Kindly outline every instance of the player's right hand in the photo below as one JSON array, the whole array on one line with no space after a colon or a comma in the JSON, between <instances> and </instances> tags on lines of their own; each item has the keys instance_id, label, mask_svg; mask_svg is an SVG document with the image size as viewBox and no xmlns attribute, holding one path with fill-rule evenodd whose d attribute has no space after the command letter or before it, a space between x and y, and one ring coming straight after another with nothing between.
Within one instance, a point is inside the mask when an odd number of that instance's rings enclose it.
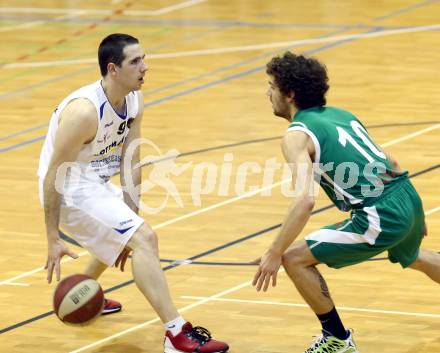
<instances>
[{"instance_id":1,"label":"player's right hand","mask_svg":"<svg viewBox=\"0 0 440 353\"><path fill-rule=\"evenodd\" d=\"M57 281L59 281L61 276L61 272L60 263L61 259L65 254L75 259L79 256L75 253L70 251L61 239L58 239L52 242L49 242L48 247L48 254L45 269L47 269L47 279L48 283L51 283L54 269L55 270Z\"/></svg>"}]
</instances>

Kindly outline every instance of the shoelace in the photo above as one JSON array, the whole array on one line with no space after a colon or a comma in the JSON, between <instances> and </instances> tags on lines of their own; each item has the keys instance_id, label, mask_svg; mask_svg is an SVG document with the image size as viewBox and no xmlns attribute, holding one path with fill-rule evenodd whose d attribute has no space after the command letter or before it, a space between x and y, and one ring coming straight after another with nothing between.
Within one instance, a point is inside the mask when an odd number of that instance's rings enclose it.
<instances>
[{"instance_id":1,"label":"shoelace","mask_svg":"<svg viewBox=\"0 0 440 353\"><path fill-rule=\"evenodd\" d=\"M195 340L196 340L202 345L209 341L211 339L211 335L209 331L205 328L198 326L194 327L193 327L191 331L188 332L188 336Z\"/></svg>"},{"instance_id":2,"label":"shoelace","mask_svg":"<svg viewBox=\"0 0 440 353\"><path fill-rule=\"evenodd\" d=\"M311 346L304 352L307 353L313 353L316 348L320 348L319 347L322 343L326 343L327 342L327 338L323 335L318 335L320 336L315 336L315 337L314 341L313 341Z\"/></svg>"}]
</instances>

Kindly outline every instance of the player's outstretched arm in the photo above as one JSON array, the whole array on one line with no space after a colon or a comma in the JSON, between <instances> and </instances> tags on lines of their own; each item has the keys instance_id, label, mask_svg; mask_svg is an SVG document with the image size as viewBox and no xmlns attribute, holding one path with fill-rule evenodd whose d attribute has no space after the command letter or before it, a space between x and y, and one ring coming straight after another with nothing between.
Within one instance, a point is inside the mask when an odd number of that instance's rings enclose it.
<instances>
[{"instance_id":1,"label":"player's outstretched arm","mask_svg":"<svg viewBox=\"0 0 440 353\"><path fill-rule=\"evenodd\" d=\"M284 156L292 171L292 184L296 196L290 206L280 231L278 235L270 247L261 259L258 271L254 277L253 284L259 292L262 288L265 292L272 280L272 286L276 285L277 274L281 263L282 256L289 246L298 236L307 222L309 218L314 205L313 180L313 164L310 156L314 153L313 148L308 136L304 132L295 131L286 133L282 143Z\"/></svg>"},{"instance_id":2,"label":"player's outstretched arm","mask_svg":"<svg viewBox=\"0 0 440 353\"><path fill-rule=\"evenodd\" d=\"M57 280L60 280L60 260L65 254L75 258L78 256L69 250L59 237L58 227L59 223L61 196L56 189L57 173L60 167L66 162L71 162L75 161L83 145L93 140L96 134L98 122L97 121L97 112L91 102L85 99L76 99L67 105L61 114L55 140L53 153L43 185L44 197L44 207L47 239L48 243L48 254L45 268L47 268L47 279L50 284L52 280L53 271L55 271Z\"/></svg>"}]
</instances>

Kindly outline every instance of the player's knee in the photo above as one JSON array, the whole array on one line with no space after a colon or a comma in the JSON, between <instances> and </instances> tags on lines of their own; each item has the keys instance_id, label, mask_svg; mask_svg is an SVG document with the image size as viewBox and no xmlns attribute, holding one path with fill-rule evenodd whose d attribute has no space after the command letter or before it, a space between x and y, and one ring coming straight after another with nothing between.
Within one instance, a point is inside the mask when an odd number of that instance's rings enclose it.
<instances>
[{"instance_id":1,"label":"player's knee","mask_svg":"<svg viewBox=\"0 0 440 353\"><path fill-rule=\"evenodd\" d=\"M316 260L308 247L307 243L304 241L299 241L292 244L292 246L284 253L282 257L282 261L283 267L287 270L293 270L296 268L302 268L316 265L320 262Z\"/></svg>"},{"instance_id":2,"label":"player's knee","mask_svg":"<svg viewBox=\"0 0 440 353\"><path fill-rule=\"evenodd\" d=\"M291 253L287 253L282 256L282 264L286 271L287 270L293 270L293 269L301 267L302 262Z\"/></svg>"},{"instance_id":3,"label":"player's knee","mask_svg":"<svg viewBox=\"0 0 440 353\"><path fill-rule=\"evenodd\" d=\"M133 250L137 249L152 250L157 251L158 247L158 238L155 232L148 226L142 225L134 234L127 245Z\"/></svg>"}]
</instances>

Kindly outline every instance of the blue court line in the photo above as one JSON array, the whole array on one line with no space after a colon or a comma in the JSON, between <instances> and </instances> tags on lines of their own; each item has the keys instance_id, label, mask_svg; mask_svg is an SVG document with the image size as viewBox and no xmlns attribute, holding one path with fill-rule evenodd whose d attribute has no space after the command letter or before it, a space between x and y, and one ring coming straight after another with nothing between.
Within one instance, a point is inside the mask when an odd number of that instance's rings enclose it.
<instances>
[{"instance_id":1,"label":"blue court line","mask_svg":"<svg viewBox=\"0 0 440 353\"><path fill-rule=\"evenodd\" d=\"M244 60L237 63L225 66L206 73L173 83L158 88L143 92L145 97L151 94L155 94L171 88L174 88L188 83L226 71L240 67L245 65L259 60L263 58L269 57L279 53L279 51L272 51L270 52L264 53ZM315 38L324 38L342 33L353 28L347 26L346 28L332 32L321 35ZM290 46L286 47L285 50L289 50L295 48L303 46L303 44L297 44Z\"/></svg>"},{"instance_id":2,"label":"blue court line","mask_svg":"<svg viewBox=\"0 0 440 353\"><path fill-rule=\"evenodd\" d=\"M150 102L147 102L144 107L149 107L154 106L173 99L191 94L195 92L233 80L259 72L265 69L266 65L262 65L254 68L243 71L239 73L227 76L221 79L215 80L208 83L191 88ZM313 54L324 50L338 46L342 44L358 40L360 38L351 38L347 39L341 40L331 43L303 52L307 55ZM15 145L0 149L0 153L9 151L37 141L42 138L38 138L30 141L26 141ZM376 27L372 30L364 33L370 33L380 31L383 29L380 27ZM243 65L239 63L229 66L229 68ZM263 54L266 55L273 55L271 54ZM223 69L219 69L215 71L222 70ZM246 61L249 62L249 59Z\"/></svg>"},{"instance_id":3,"label":"blue court line","mask_svg":"<svg viewBox=\"0 0 440 353\"><path fill-rule=\"evenodd\" d=\"M96 65L97 64L88 64L92 66L86 68L75 71L66 75L61 76L51 79L47 80L28 86L24 88L20 88L14 91L0 94L0 101L10 97L18 95L49 84L57 82L76 76L85 72L95 70L99 73L99 69ZM213 33L216 29L214 29L200 33L200 32L194 34L188 35L177 42L182 43L187 41L196 39L203 36ZM145 49L148 51L154 51L158 49L161 49L174 46L177 43L173 42L171 43L163 44ZM224 28L218 28L218 30L224 30ZM15 134L19 134L22 132L20 131ZM5 139L7 138L1 138L0 141Z\"/></svg>"},{"instance_id":4,"label":"blue court line","mask_svg":"<svg viewBox=\"0 0 440 353\"><path fill-rule=\"evenodd\" d=\"M264 65L260 70L253 69L233 77L228 77L200 86L148 103L147 102L144 107L153 106L172 99L182 96L225 82L260 71L264 69ZM182 85L207 76L233 68L239 67L246 64L277 52L273 52L270 54L264 54L241 62L237 64L230 65L213 71L209 73L200 75L196 77L168 85L151 91L147 91L147 95L160 92L166 89ZM348 42L356 40L355 38L336 42L305 52L305 54L312 54L318 51L323 50ZM407 12L438 0L430 0L422 2L424 3L414 5L409 8L402 9L385 16L388 17L398 16L404 10ZM41 140L41 138L37 138L0 149L0 153L15 149L29 144ZM373 30L365 33L375 32L383 30L385 27L374 27ZM42 84L41 83L30 86L21 92L36 88L36 87ZM60 80L60 78L45 81L45 84L52 83ZM0 96L0 100L10 95L16 92L12 92ZM16 136L28 132L26 131L14 133L12 136ZM39 127L27 129L35 130L47 126L47 124ZM93 69L94 68L88 68L79 71L79 73ZM62 79L75 75L75 73L71 74L61 78ZM9 138L8 135L7 137L1 138L0 141ZM336 34L334 33L319 37L323 37ZM347 30L352 28L344 28L342 32ZM290 49L297 46L291 46Z\"/></svg>"},{"instance_id":5,"label":"blue court line","mask_svg":"<svg viewBox=\"0 0 440 353\"><path fill-rule=\"evenodd\" d=\"M0 137L0 141L6 140L16 136L18 136L25 133L37 130L44 128L48 126L47 122L46 124L36 125L38 126L33 127L23 130L17 132L9 135L3 136L5 137Z\"/></svg>"},{"instance_id":6,"label":"blue court line","mask_svg":"<svg viewBox=\"0 0 440 353\"><path fill-rule=\"evenodd\" d=\"M73 72L69 74L58 77L44 81L31 85L25 88L21 88L11 92L0 94L0 100L3 100L9 97L18 95L52 83L58 82L78 75L91 70L97 70L97 68L94 64L90 64L93 66L78 70ZM212 34L212 33L220 30L224 30L226 28L213 28L213 29L199 33L188 35L181 39L179 43L185 42L191 40L197 39L204 36ZM39 125L23 130L17 132L0 138L0 141L2 141L33 131L45 128L49 125L47 123ZM171 47L177 43L166 43L168 44L163 44L147 49L148 50L155 50L164 48ZM9 151L9 149L13 149L28 144L24 142L22 144L18 144L11 146L7 147ZM4 150L0 149L0 154Z\"/></svg>"},{"instance_id":7,"label":"blue court line","mask_svg":"<svg viewBox=\"0 0 440 353\"><path fill-rule=\"evenodd\" d=\"M392 12L388 14L374 18L373 21L383 21L383 20L395 17L404 13L407 13L425 6L438 2L438 0L426 0L428 1L423 1L403 8Z\"/></svg>"},{"instance_id":8,"label":"blue court line","mask_svg":"<svg viewBox=\"0 0 440 353\"><path fill-rule=\"evenodd\" d=\"M23 142L9 146L8 146L4 148L0 148L0 153L2 153L19 148L20 147L40 141L45 139L46 135L43 135Z\"/></svg>"},{"instance_id":9,"label":"blue court line","mask_svg":"<svg viewBox=\"0 0 440 353\"><path fill-rule=\"evenodd\" d=\"M246 70L239 73L227 76L221 79L215 80L208 83L184 90L180 92L149 102L144 105L145 108L157 105L162 103L173 99L191 94L195 92L227 82L259 72L265 69L266 65L262 65L257 67ZM307 55L312 54L350 42L358 40L358 38L349 38L351 39L346 39L327 44L314 49L303 52ZM6 152L23 146L37 141L42 138L38 138L30 141L26 141L18 144L0 149L0 153ZM383 29L376 27L372 31L368 31L364 33L370 33L380 31Z\"/></svg>"},{"instance_id":10,"label":"blue court line","mask_svg":"<svg viewBox=\"0 0 440 353\"><path fill-rule=\"evenodd\" d=\"M238 63L226 66L192 78L180 81L160 87L156 89L144 92L146 96L163 91L167 89L177 87L202 78L211 76L224 71L243 66L244 65L272 55L278 52L270 52L253 57L242 61ZM95 69L95 66L87 68L72 73L68 75L44 81L26 88L0 95L0 100L7 98L9 96L24 92L48 84L63 80L71 76ZM21 147L28 144L25 142L17 144L0 149L0 153ZM337 34L346 31L344 30L340 30L317 37L320 38ZM191 40L199 36L199 33L195 35L187 37L182 41ZM28 131L20 131L13 134L14 137L25 133ZM46 124L31 129L37 130L49 126ZM302 45L294 45L287 48L294 48ZM11 138L7 136L1 139L5 140ZM167 46L171 46L175 43L171 43ZM153 50L158 47L155 47L148 50ZM148 103L144 106L147 107ZM162 44L160 47L164 47Z\"/></svg>"},{"instance_id":11,"label":"blue court line","mask_svg":"<svg viewBox=\"0 0 440 353\"><path fill-rule=\"evenodd\" d=\"M176 98L179 97L185 96L192 93L203 90L210 87L214 86L242 77L261 71L265 68L265 65L250 69L249 69L239 73L227 76L221 79L215 80L208 83L191 88L159 99L153 101L145 104L144 107L151 107Z\"/></svg>"},{"instance_id":12,"label":"blue court line","mask_svg":"<svg viewBox=\"0 0 440 353\"><path fill-rule=\"evenodd\" d=\"M272 55L278 52L272 52L269 54L263 54L236 64L231 65L185 80L170 84L160 88L146 92L146 95L157 93L167 89L179 86L220 72L241 66L267 56ZM157 105L165 101L189 94L215 85L224 82L226 82L241 76L230 78L225 78L225 81L219 80L191 89L145 104L145 107ZM356 40L355 38L332 43L323 46L317 49L324 50L346 42ZM0 153L29 144L24 142L0 150ZM336 33L327 34L323 36L319 36L318 38L336 34L353 28L342 27L343 31L336 31ZM369 27L373 29L365 33L374 32L384 30L384 27L379 27ZM385 16L395 16L402 12L400 10ZM53 79L45 82L45 84L55 82L60 79ZM304 53L311 54L316 50L312 50ZM414 8L419 7L426 3L425 1L424 3L414 7ZM296 46L291 46L289 48L298 47ZM0 94L0 101L3 97ZM89 68L86 70L90 70L93 68ZM19 132L14 135L21 134ZM356 29L356 26L352 27ZM31 87L32 89L36 87Z\"/></svg>"},{"instance_id":13,"label":"blue court line","mask_svg":"<svg viewBox=\"0 0 440 353\"><path fill-rule=\"evenodd\" d=\"M230 65L184 80L173 83L148 91L144 91L144 96L146 96L154 94L192 82L200 79L206 77L251 63L265 57L278 53L275 51L263 54L242 61L238 63ZM74 72L65 76L41 82L26 88L0 95L0 100L4 99L12 95L14 96L20 93L30 90L71 77L87 71L93 70L95 67L91 67ZM0 141L4 140L35 130L44 128L48 126L48 124L45 124L34 127L0 138ZM29 144L24 142L19 144L13 145L6 148L0 149L0 152L17 148ZM346 28L345 30L333 32L316 38L321 38L337 34L351 28ZM343 43L344 41L338 42L328 44L327 48ZM154 101L146 104L145 107L159 104L158 102ZM379 31L384 29L384 27L374 27L374 31ZM158 46L162 48L172 46L172 44ZM303 45L296 45L285 48L289 49ZM199 35L186 38L184 40L193 39ZM181 91L181 94L177 94L177 96L189 94ZM356 39L347 39L346 42L352 41ZM219 29L215 29L207 32L213 32ZM166 100L173 99L168 97ZM309 54L313 52L305 52Z\"/></svg>"},{"instance_id":14,"label":"blue court line","mask_svg":"<svg viewBox=\"0 0 440 353\"><path fill-rule=\"evenodd\" d=\"M241 72L236 74L229 75L221 79L215 80L208 83L197 86L177 93L149 102L144 105L144 107L149 107L157 105L166 101L180 97L220 84L259 72L265 70L266 64L261 66L255 67ZM321 46L317 48L309 50L304 52L304 54L308 55L312 54L334 47L338 46L342 44L354 41L360 38L351 38L347 39L341 40ZM380 31L383 29L376 27L372 30L364 33L370 33ZM272 53L269 55L273 55Z\"/></svg>"},{"instance_id":15,"label":"blue court line","mask_svg":"<svg viewBox=\"0 0 440 353\"><path fill-rule=\"evenodd\" d=\"M20 94L25 93L34 89L37 88L41 87L48 84L53 83L76 76L87 71L90 71L95 69L98 70L97 67L93 66L93 67L84 68L65 75L55 78L47 80L34 84L31 85L24 88L17 89L17 90L1 94L0 95L0 100L4 100L10 97L19 95ZM17 134L19 133L18 131Z\"/></svg>"},{"instance_id":16,"label":"blue court line","mask_svg":"<svg viewBox=\"0 0 440 353\"><path fill-rule=\"evenodd\" d=\"M144 92L145 95L153 94L197 80L201 78L208 77L213 74L229 70L229 69L239 67L251 62L255 61L263 57L265 57L278 52L271 52L271 54L263 54L243 61L239 63L227 66L192 78L180 81L152 90ZM20 89L0 95L0 101L10 96L14 96L45 85L63 80L72 76L75 76L83 72L89 71L95 69L91 67L77 71L76 71L68 75L45 81L29 86L24 89ZM40 129L49 125L45 124L36 127L14 133L14 134L0 138L0 141L5 140L11 137L20 135L30 131ZM334 32L333 33L318 37L319 38L336 34L357 27L345 28L343 30ZM351 41L356 39L350 39L329 44L328 48L341 43ZM387 27L378 27L373 27L373 32L383 30ZM161 48L172 46L171 44L158 46ZM19 147L25 144L19 144L9 147L15 149L11 147ZM302 45L296 45L285 48L287 49L296 47ZM212 30L207 32L212 32L217 29ZM199 36L195 36L190 39L192 39ZM404 27L395 27L398 28L406 28ZM188 39L190 38L185 38L184 41ZM206 33L202 34L206 36ZM155 49L153 48L149 50ZM0 152L2 152L1 148Z\"/></svg>"},{"instance_id":17,"label":"blue court line","mask_svg":"<svg viewBox=\"0 0 440 353\"><path fill-rule=\"evenodd\" d=\"M201 253L188 258L190 260L195 260L204 256L206 256L245 241L264 234L274 230L280 228L282 224L277 224L248 235ZM52 315L55 311L49 311L34 317L9 326L2 329L0 329L0 334L8 332L36 321ZM128 280L105 290L104 293L109 293L132 284L134 283L134 280ZM411 178L427 173L440 167L440 163L408 176ZM312 211L311 215L314 215L335 207L333 204L331 204ZM181 263L177 262L163 268L163 271L165 271L181 266Z\"/></svg>"},{"instance_id":18,"label":"blue court line","mask_svg":"<svg viewBox=\"0 0 440 353\"><path fill-rule=\"evenodd\" d=\"M412 5L406 8L395 11L383 16L377 17L372 21L380 21L387 18L395 17L405 12L409 12L413 10L435 2L439 0L429 0L416 4ZM25 92L32 89L43 86L47 84L63 80L66 78L70 77L70 75L66 75L58 78L46 81L40 82L39 84L33 85L29 90L29 87L4 94L0 95L0 100L4 99L12 95L13 96L17 95L18 93ZM344 25L339 26L343 31L354 28L373 28L366 26L362 25L350 26ZM381 29L383 30L389 28L406 28L401 26L393 27L395 26L389 26L385 27L372 27L377 30ZM296 24L302 26L310 26L310 24ZM0 16L0 20L5 19L7 16ZM93 68L82 69L86 71L92 70ZM24 133L19 131L14 136ZM320 24L321 28L326 28L325 25ZM17 17L18 20L23 19L23 17ZM82 70L75 72L78 74L82 72ZM5 139L7 138L2 138L0 141ZM75 76L75 73L70 74ZM175 86L169 85L173 88ZM164 21L162 20L155 20L158 21Z\"/></svg>"}]
</instances>

